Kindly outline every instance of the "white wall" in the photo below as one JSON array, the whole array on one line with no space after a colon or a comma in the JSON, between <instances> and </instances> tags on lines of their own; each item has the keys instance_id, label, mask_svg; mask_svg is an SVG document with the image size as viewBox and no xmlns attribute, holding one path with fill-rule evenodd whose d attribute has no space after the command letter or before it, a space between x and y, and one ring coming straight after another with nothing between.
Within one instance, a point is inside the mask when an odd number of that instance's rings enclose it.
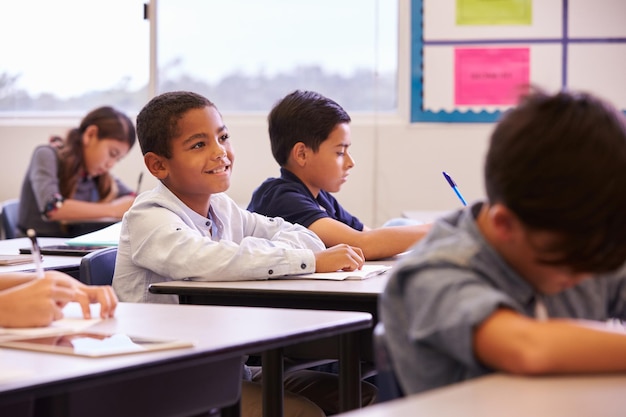
<instances>
[{"instance_id":1,"label":"white wall","mask_svg":"<svg viewBox=\"0 0 626 417\"><path fill-rule=\"evenodd\" d=\"M379 226L387 218L399 216L403 210L446 210L461 205L440 172L446 170L453 176L467 200L481 198L483 194L482 173L482 162L491 125L448 125L430 124L410 125L396 116L377 121L355 115L352 125L352 153L357 162L347 182L336 196L346 208L370 226ZM235 150L235 164L229 195L241 204L247 204L252 192L266 177L278 175L278 168L271 155L264 116L244 117L225 114L224 119L230 131ZM68 128L78 124L79 120L57 120L45 122L20 119L0 121L0 141L3 150L0 154L0 177L2 181L0 200L19 197L22 179L35 146L45 143L51 134L64 135ZM142 189L152 188L157 183L145 170L139 147L137 144L125 158L112 171L131 187L135 187L139 173L145 171Z\"/></svg>"}]
</instances>

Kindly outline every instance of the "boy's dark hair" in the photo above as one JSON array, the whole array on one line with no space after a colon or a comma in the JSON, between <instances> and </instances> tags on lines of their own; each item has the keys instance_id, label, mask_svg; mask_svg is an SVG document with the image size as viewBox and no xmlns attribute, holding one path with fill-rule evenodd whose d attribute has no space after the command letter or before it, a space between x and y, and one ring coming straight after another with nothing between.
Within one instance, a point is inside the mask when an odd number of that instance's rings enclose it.
<instances>
[{"instance_id":1,"label":"boy's dark hair","mask_svg":"<svg viewBox=\"0 0 626 417\"><path fill-rule=\"evenodd\" d=\"M519 106L505 114L492 134L484 171L487 196L491 203L501 203L511 209L529 229L553 232L559 239L549 247L536 248L544 254L539 260L544 263L568 267L577 272L608 272L616 269L626 261L626 120L622 114L608 103L589 94L562 92L552 95L541 92L533 92L523 99Z\"/></svg>"},{"instance_id":2,"label":"boy's dark hair","mask_svg":"<svg viewBox=\"0 0 626 417\"><path fill-rule=\"evenodd\" d=\"M316 153L321 143L325 141L336 126L341 123L348 123L352 120L345 110L334 101L316 92L296 90L285 97L274 106L268 117L268 128L272 152L275 159L280 166L284 166L287 162L289 154L296 143L302 142Z\"/></svg>"},{"instance_id":3,"label":"boy's dark hair","mask_svg":"<svg viewBox=\"0 0 626 417\"><path fill-rule=\"evenodd\" d=\"M171 158L171 152L170 141L178 135L178 122L188 110L208 107L216 107L210 100L196 93L185 91L175 91L173 92L167 92L155 97L146 104L137 116L137 134L143 156L150 151L160 156L167 158Z\"/></svg>"}]
</instances>

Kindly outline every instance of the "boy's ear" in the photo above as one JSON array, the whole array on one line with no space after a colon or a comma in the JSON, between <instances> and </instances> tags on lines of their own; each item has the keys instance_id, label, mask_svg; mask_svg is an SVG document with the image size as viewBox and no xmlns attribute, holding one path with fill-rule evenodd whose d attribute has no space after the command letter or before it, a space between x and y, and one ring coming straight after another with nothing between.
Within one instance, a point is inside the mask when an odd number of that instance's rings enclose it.
<instances>
[{"instance_id":1,"label":"boy's ear","mask_svg":"<svg viewBox=\"0 0 626 417\"><path fill-rule=\"evenodd\" d=\"M494 204L489 208L489 212L488 214L493 230L500 241L508 241L515 238L521 229L522 225L516 215L507 207L501 204Z\"/></svg>"},{"instance_id":2,"label":"boy's ear","mask_svg":"<svg viewBox=\"0 0 626 417\"><path fill-rule=\"evenodd\" d=\"M298 166L302 167L306 165L306 161L308 154L309 148L302 142L297 142L293 147L291 151L290 156L294 163Z\"/></svg>"},{"instance_id":3,"label":"boy's ear","mask_svg":"<svg viewBox=\"0 0 626 417\"><path fill-rule=\"evenodd\" d=\"M153 152L147 152L144 156L144 162L147 168L151 174L160 180L165 180L168 176L168 167L166 158L158 155Z\"/></svg>"}]
</instances>

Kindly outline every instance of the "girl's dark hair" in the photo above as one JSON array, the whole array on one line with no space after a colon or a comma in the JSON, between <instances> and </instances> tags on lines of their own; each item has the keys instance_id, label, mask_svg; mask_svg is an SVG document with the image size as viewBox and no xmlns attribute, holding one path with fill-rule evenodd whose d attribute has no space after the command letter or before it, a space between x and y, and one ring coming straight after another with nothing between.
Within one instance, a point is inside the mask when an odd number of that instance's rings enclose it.
<instances>
[{"instance_id":1,"label":"girl's dark hair","mask_svg":"<svg viewBox=\"0 0 626 417\"><path fill-rule=\"evenodd\" d=\"M83 147L82 136L86 129L94 124L98 129L98 139L115 139L128 144L130 149L134 145L136 138L134 125L130 119L123 113L109 106L104 106L91 111L83 118L78 128L70 130L62 144L52 145L58 147L59 159L59 174L60 192L64 198L70 198L75 192L79 178L84 166ZM112 177L108 172L95 178L97 184L100 200L107 200L115 197L116 191Z\"/></svg>"},{"instance_id":2,"label":"girl's dark hair","mask_svg":"<svg viewBox=\"0 0 626 417\"><path fill-rule=\"evenodd\" d=\"M487 196L491 203L501 203L511 209L529 229L554 232L558 239L550 248L537 248L545 254L540 261L549 264L566 266L578 272L605 272L614 270L626 261L626 124L624 116L611 105L589 94L565 92L550 95L536 90L524 98L517 107L504 115L492 134L484 171Z\"/></svg>"},{"instance_id":3,"label":"girl's dark hair","mask_svg":"<svg viewBox=\"0 0 626 417\"><path fill-rule=\"evenodd\" d=\"M296 143L301 142L316 152L321 144L325 141L336 126L341 123L348 123L352 120L345 110L334 101L316 92L296 90L279 101L271 111L268 117L268 129L273 156L280 166L284 166L287 162L289 154Z\"/></svg>"},{"instance_id":4,"label":"girl's dark hair","mask_svg":"<svg viewBox=\"0 0 626 417\"><path fill-rule=\"evenodd\" d=\"M217 108L210 100L196 93L185 91L176 91L172 92L167 92L155 97L147 103L137 116L137 134L143 156L149 151L169 159L171 156L171 149L170 142L174 137L178 136L178 122L188 110L209 107Z\"/></svg>"}]
</instances>

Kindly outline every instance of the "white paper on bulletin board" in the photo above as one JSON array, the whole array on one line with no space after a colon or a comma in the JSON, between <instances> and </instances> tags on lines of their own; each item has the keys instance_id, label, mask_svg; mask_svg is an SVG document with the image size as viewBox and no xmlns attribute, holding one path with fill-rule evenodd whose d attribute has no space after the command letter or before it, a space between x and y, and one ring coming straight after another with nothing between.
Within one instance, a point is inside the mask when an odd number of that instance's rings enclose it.
<instances>
[{"instance_id":1,"label":"white paper on bulletin board","mask_svg":"<svg viewBox=\"0 0 626 417\"><path fill-rule=\"evenodd\" d=\"M626 109L626 26L626 0L521 0L532 14L518 24L468 24L457 17L457 8L460 4L479 5L482 0L412 0L412 73L411 121L487 122L496 120L500 112L514 105L514 101L501 98L520 90L519 85L524 81L550 91L568 89L592 92L611 101L622 110ZM506 59L516 59L520 68L506 64ZM493 4L508 2L488 0ZM518 57L527 57L524 63ZM511 9L514 2L510 0Z\"/></svg>"}]
</instances>

